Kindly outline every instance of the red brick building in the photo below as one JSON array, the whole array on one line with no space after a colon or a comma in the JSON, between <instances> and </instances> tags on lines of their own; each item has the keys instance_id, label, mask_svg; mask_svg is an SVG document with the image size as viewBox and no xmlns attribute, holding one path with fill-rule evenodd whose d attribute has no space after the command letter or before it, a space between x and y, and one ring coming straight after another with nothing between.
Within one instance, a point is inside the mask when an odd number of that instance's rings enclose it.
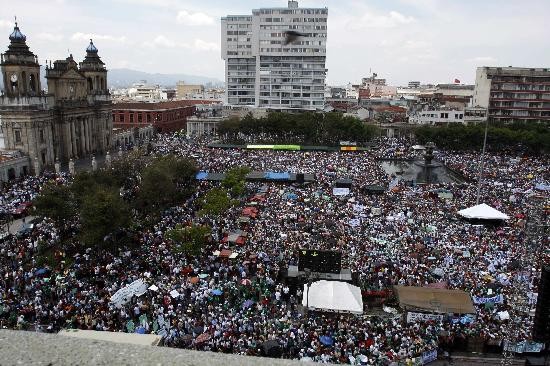
<instances>
[{"instance_id":1,"label":"red brick building","mask_svg":"<svg viewBox=\"0 0 550 366\"><path fill-rule=\"evenodd\" d=\"M113 105L113 127L127 129L127 128L142 127L151 124L157 132L174 132L186 128L187 118L195 113L195 105L202 104L211 103L210 101L192 100L181 100L177 101L171 101L150 103L146 102L138 102L118 103Z\"/></svg>"}]
</instances>

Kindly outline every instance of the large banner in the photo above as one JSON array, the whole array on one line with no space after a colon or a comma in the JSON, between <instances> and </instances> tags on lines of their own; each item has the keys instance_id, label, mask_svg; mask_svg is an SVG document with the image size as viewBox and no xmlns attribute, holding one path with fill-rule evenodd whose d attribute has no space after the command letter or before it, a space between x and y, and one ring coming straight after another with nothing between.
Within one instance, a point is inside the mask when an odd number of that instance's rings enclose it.
<instances>
[{"instance_id":1,"label":"large banner","mask_svg":"<svg viewBox=\"0 0 550 366\"><path fill-rule=\"evenodd\" d=\"M412 312L408 312L407 315L407 323L421 322L426 321L443 321L444 317L443 315L439 314L432 314L422 313Z\"/></svg>"},{"instance_id":2,"label":"large banner","mask_svg":"<svg viewBox=\"0 0 550 366\"><path fill-rule=\"evenodd\" d=\"M538 343L530 341L522 341L524 342L515 343L505 342L504 347L505 350L510 351L517 353L536 353L541 352L544 348L544 343Z\"/></svg>"},{"instance_id":3,"label":"large banner","mask_svg":"<svg viewBox=\"0 0 550 366\"><path fill-rule=\"evenodd\" d=\"M433 350L424 352L422 355L422 364L425 365L432 362L437 360L438 352L437 354L437 349L435 349Z\"/></svg>"},{"instance_id":4,"label":"large banner","mask_svg":"<svg viewBox=\"0 0 550 366\"><path fill-rule=\"evenodd\" d=\"M142 279L139 279L122 288L112 295L110 302L114 304L118 309L130 301L133 296L140 296L144 294L147 290L148 286Z\"/></svg>"},{"instance_id":5,"label":"large banner","mask_svg":"<svg viewBox=\"0 0 550 366\"><path fill-rule=\"evenodd\" d=\"M487 303L502 304L504 301L504 296L501 294L493 297L488 298L482 297L472 296L472 297L474 304L483 304Z\"/></svg>"},{"instance_id":6,"label":"large banner","mask_svg":"<svg viewBox=\"0 0 550 366\"><path fill-rule=\"evenodd\" d=\"M336 196L344 196L349 194L350 193L350 189L348 188L333 188L333 194Z\"/></svg>"}]
</instances>

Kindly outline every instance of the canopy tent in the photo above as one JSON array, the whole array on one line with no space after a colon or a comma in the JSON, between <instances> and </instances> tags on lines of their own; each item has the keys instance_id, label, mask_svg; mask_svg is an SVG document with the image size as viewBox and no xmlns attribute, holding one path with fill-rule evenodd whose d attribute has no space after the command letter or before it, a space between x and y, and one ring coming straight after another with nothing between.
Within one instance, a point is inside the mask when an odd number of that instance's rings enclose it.
<instances>
[{"instance_id":1,"label":"canopy tent","mask_svg":"<svg viewBox=\"0 0 550 366\"><path fill-rule=\"evenodd\" d=\"M227 243L225 242L234 243L239 245L243 245L245 243L246 239L242 234L235 232L227 234L228 235L223 238L222 242Z\"/></svg>"},{"instance_id":2,"label":"canopy tent","mask_svg":"<svg viewBox=\"0 0 550 366\"><path fill-rule=\"evenodd\" d=\"M255 219L258 213L258 209L257 208L248 206L249 207L245 207L242 211L242 216L247 216Z\"/></svg>"},{"instance_id":3,"label":"canopy tent","mask_svg":"<svg viewBox=\"0 0 550 366\"><path fill-rule=\"evenodd\" d=\"M458 210L458 214L463 217L470 219L500 220L505 220L509 219L509 216L491 207L484 203L459 211Z\"/></svg>"},{"instance_id":4,"label":"canopy tent","mask_svg":"<svg viewBox=\"0 0 550 366\"><path fill-rule=\"evenodd\" d=\"M347 312L357 314L363 314L363 302L360 288L345 282L321 280L312 283L308 291L306 283L304 286L302 305L314 310L318 310L342 312Z\"/></svg>"},{"instance_id":5,"label":"canopy tent","mask_svg":"<svg viewBox=\"0 0 550 366\"><path fill-rule=\"evenodd\" d=\"M205 180L207 178L208 174L208 172L203 171L199 171L196 175L196 179L199 180Z\"/></svg>"},{"instance_id":6,"label":"canopy tent","mask_svg":"<svg viewBox=\"0 0 550 366\"><path fill-rule=\"evenodd\" d=\"M387 190L383 187L378 185L367 185L363 187L363 191L368 194L382 194Z\"/></svg>"},{"instance_id":7,"label":"canopy tent","mask_svg":"<svg viewBox=\"0 0 550 366\"><path fill-rule=\"evenodd\" d=\"M353 183L353 180L349 178L339 178L341 179L337 179L334 183L334 186L337 188L351 188Z\"/></svg>"},{"instance_id":8,"label":"canopy tent","mask_svg":"<svg viewBox=\"0 0 550 366\"><path fill-rule=\"evenodd\" d=\"M410 310L416 310L443 313L472 314L476 312L471 297L467 292L459 290L452 290L433 288L409 286L395 286L395 291L400 305L403 309Z\"/></svg>"},{"instance_id":9,"label":"canopy tent","mask_svg":"<svg viewBox=\"0 0 550 366\"><path fill-rule=\"evenodd\" d=\"M286 172L265 172L264 177L265 179L270 180L290 180L290 173Z\"/></svg>"}]
</instances>

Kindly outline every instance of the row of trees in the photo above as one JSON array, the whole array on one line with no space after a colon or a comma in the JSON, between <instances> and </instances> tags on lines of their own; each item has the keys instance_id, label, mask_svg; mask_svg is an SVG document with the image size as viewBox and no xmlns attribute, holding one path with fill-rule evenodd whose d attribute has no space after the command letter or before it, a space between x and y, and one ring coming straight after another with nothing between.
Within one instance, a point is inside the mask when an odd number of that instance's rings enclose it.
<instances>
[{"instance_id":1,"label":"row of trees","mask_svg":"<svg viewBox=\"0 0 550 366\"><path fill-rule=\"evenodd\" d=\"M75 176L72 185L61 185L53 182L46 185L34 201L37 215L52 218L61 230L63 235L71 233L78 227L78 237L87 247L109 245L114 241L124 242L125 236L121 232L150 221L154 222L163 210L181 203L194 192L196 168L192 161L171 155L162 157L143 157L136 153L115 162L112 168L90 172L80 172Z\"/></svg>"},{"instance_id":2,"label":"row of trees","mask_svg":"<svg viewBox=\"0 0 550 366\"><path fill-rule=\"evenodd\" d=\"M550 152L550 129L548 125L540 124L514 124L510 125L496 124L490 124L488 128L487 139L487 149L495 151L506 149L525 149L531 152L538 153ZM436 142L437 147L456 150L478 150L483 144L485 125L479 125L467 126L461 125L455 126L443 126L439 127L429 126L423 126L415 129L414 133L417 139L421 144L430 141Z\"/></svg>"},{"instance_id":3,"label":"row of trees","mask_svg":"<svg viewBox=\"0 0 550 366\"><path fill-rule=\"evenodd\" d=\"M333 112L324 114L309 112L293 114L278 112L271 112L264 118L255 118L250 114L241 119L234 117L220 123L218 127L218 133L223 136L226 141L239 142L245 137L253 137L256 142L308 144L323 145L337 145L340 140L351 140L359 142L367 142L379 134L376 126L364 124L356 118Z\"/></svg>"}]
</instances>

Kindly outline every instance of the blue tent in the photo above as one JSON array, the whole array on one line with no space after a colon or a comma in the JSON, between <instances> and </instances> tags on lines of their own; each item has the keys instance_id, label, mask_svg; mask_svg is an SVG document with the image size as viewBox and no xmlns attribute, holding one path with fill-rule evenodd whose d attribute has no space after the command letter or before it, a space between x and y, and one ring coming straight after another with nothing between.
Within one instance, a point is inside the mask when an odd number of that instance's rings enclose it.
<instances>
[{"instance_id":1,"label":"blue tent","mask_svg":"<svg viewBox=\"0 0 550 366\"><path fill-rule=\"evenodd\" d=\"M290 180L290 174L287 172L267 172L264 174L264 178L270 180Z\"/></svg>"},{"instance_id":2,"label":"blue tent","mask_svg":"<svg viewBox=\"0 0 550 366\"><path fill-rule=\"evenodd\" d=\"M208 174L207 172L201 171L196 174L196 179L199 180L205 180L207 178Z\"/></svg>"},{"instance_id":3,"label":"blue tent","mask_svg":"<svg viewBox=\"0 0 550 366\"><path fill-rule=\"evenodd\" d=\"M211 291L212 294L216 296L219 296L223 294L223 291L219 289L215 289Z\"/></svg>"}]
</instances>

